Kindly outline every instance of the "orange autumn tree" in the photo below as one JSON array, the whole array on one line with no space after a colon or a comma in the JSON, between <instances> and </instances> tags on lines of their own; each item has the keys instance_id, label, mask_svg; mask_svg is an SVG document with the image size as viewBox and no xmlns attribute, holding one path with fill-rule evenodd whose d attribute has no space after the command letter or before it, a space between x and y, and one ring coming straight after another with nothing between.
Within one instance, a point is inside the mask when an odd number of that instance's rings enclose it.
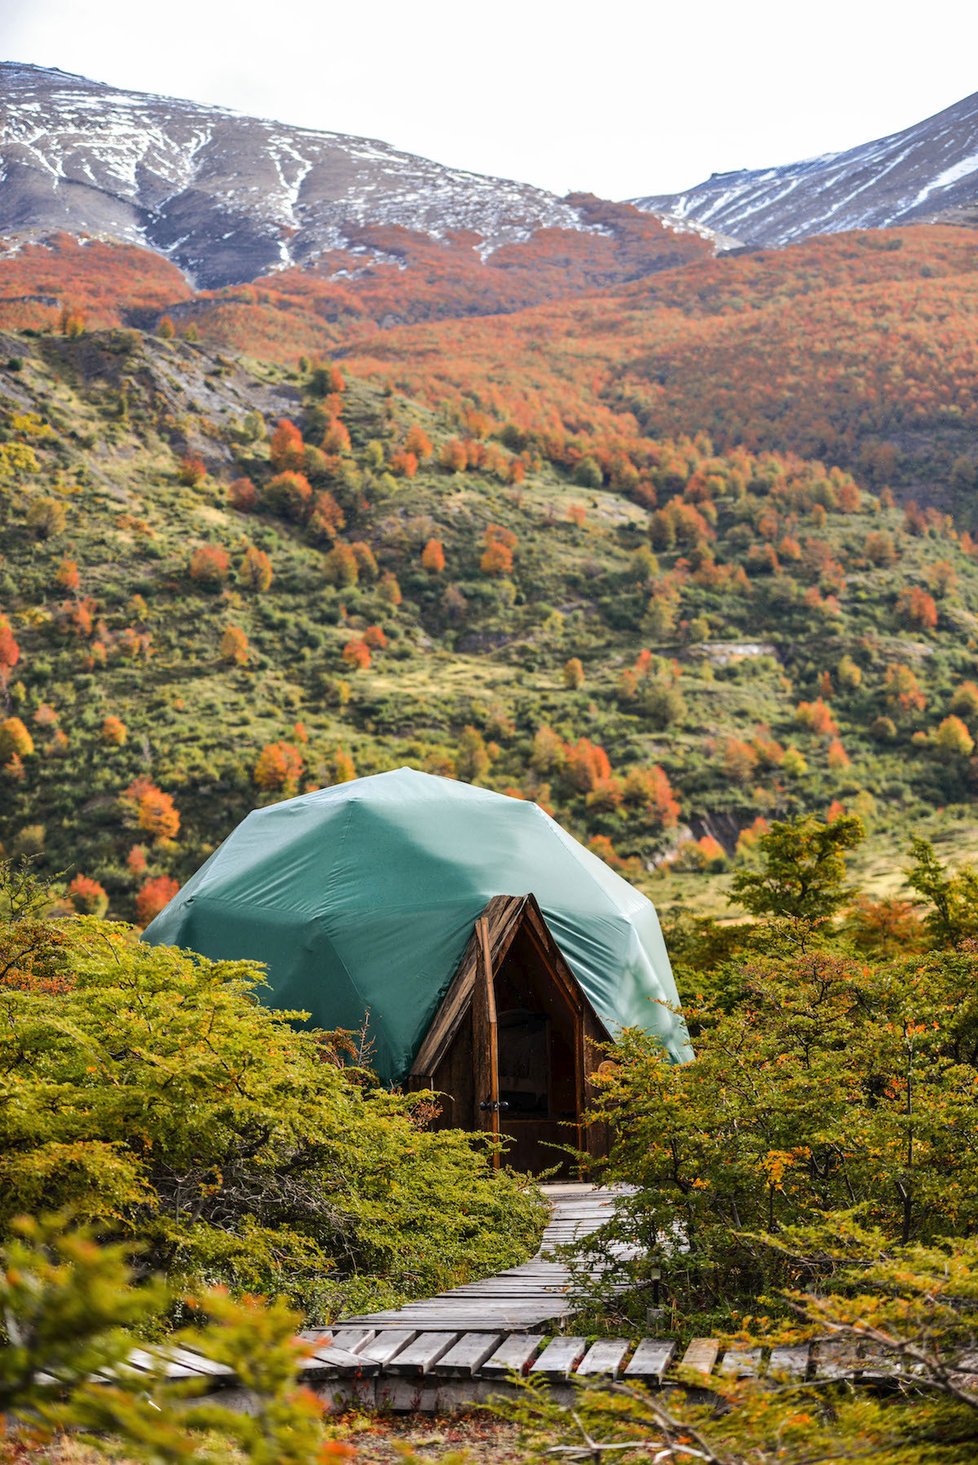
<instances>
[{"instance_id":1,"label":"orange autumn tree","mask_svg":"<svg viewBox=\"0 0 978 1465\"><path fill-rule=\"evenodd\" d=\"M590 742L587 738L582 737L572 746L567 746L564 764L566 776L571 785L580 792L592 792L600 785L611 778L611 765L607 754L603 748Z\"/></svg>"},{"instance_id":2,"label":"orange autumn tree","mask_svg":"<svg viewBox=\"0 0 978 1465\"><path fill-rule=\"evenodd\" d=\"M232 665L243 666L247 665L249 658L249 646L247 634L239 627L230 625L225 628L220 641L220 654L222 661Z\"/></svg>"},{"instance_id":3,"label":"orange autumn tree","mask_svg":"<svg viewBox=\"0 0 978 1465\"><path fill-rule=\"evenodd\" d=\"M101 917L105 915L109 904L108 895L101 883L96 880L79 873L71 881L68 888L68 894L74 909L79 913Z\"/></svg>"},{"instance_id":4,"label":"orange autumn tree","mask_svg":"<svg viewBox=\"0 0 978 1465\"><path fill-rule=\"evenodd\" d=\"M286 796L294 794L304 771L304 762L298 748L286 741L278 741L266 745L262 750L256 763L253 774L255 784L264 791L281 793Z\"/></svg>"},{"instance_id":5,"label":"orange autumn tree","mask_svg":"<svg viewBox=\"0 0 978 1465\"><path fill-rule=\"evenodd\" d=\"M436 538L430 538L425 545L421 554L421 563L423 568L430 573L437 574L444 571L446 562L444 547L442 541Z\"/></svg>"},{"instance_id":6,"label":"orange autumn tree","mask_svg":"<svg viewBox=\"0 0 978 1465\"><path fill-rule=\"evenodd\" d=\"M14 634L8 618L0 613L0 685L6 685L12 671L20 659L20 648Z\"/></svg>"},{"instance_id":7,"label":"orange autumn tree","mask_svg":"<svg viewBox=\"0 0 978 1465\"><path fill-rule=\"evenodd\" d=\"M884 698L889 711L905 716L917 712L923 711L926 706L926 698L916 675L910 667L902 663L893 663L888 666L884 675Z\"/></svg>"},{"instance_id":8,"label":"orange autumn tree","mask_svg":"<svg viewBox=\"0 0 978 1465\"><path fill-rule=\"evenodd\" d=\"M180 828L180 815L171 796L161 790L147 778L137 778L127 787L122 796L123 803L134 817L138 828L151 835L161 844L175 838Z\"/></svg>"},{"instance_id":9,"label":"orange autumn tree","mask_svg":"<svg viewBox=\"0 0 978 1465\"><path fill-rule=\"evenodd\" d=\"M73 592L78 590L80 586L80 574L77 562L73 559L65 557L60 562L55 578L55 583L61 588Z\"/></svg>"},{"instance_id":10,"label":"orange autumn tree","mask_svg":"<svg viewBox=\"0 0 978 1465\"><path fill-rule=\"evenodd\" d=\"M750 781L757 769L759 761L758 751L753 745L735 737L731 736L725 739L723 751L723 764L725 773L734 782L744 784Z\"/></svg>"},{"instance_id":11,"label":"orange autumn tree","mask_svg":"<svg viewBox=\"0 0 978 1465\"><path fill-rule=\"evenodd\" d=\"M403 594L398 579L392 571L386 571L381 575L378 589L380 594L391 607L396 609L403 602Z\"/></svg>"},{"instance_id":12,"label":"orange autumn tree","mask_svg":"<svg viewBox=\"0 0 978 1465\"><path fill-rule=\"evenodd\" d=\"M842 770L850 766L851 760L839 738L834 738L829 744L827 751L827 763L829 768L838 771Z\"/></svg>"},{"instance_id":13,"label":"orange autumn tree","mask_svg":"<svg viewBox=\"0 0 978 1465\"><path fill-rule=\"evenodd\" d=\"M352 756L341 746L337 746L329 766L329 778L332 785L353 781L357 776L355 765Z\"/></svg>"},{"instance_id":14,"label":"orange autumn tree","mask_svg":"<svg viewBox=\"0 0 978 1465\"><path fill-rule=\"evenodd\" d=\"M342 658L347 665L356 670L366 670L371 664L371 654L370 649L365 640L360 638L355 638L347 642L342 651Z\"/></svg>"},{"instance_id":15,"label":"orange autumn tree","mask_svg":"<svg viewBox=\"0 0 978 1465\"><path fill-rule=\"evenodd\" d=\"M944 718L930 739L932 745L939 755L948 759L960 758L965 759L970 757L975 747L975 742L965 723L957 715L951 714Z\"/></svg>"},{"instance_id":16,"label":"orange autumn tree","mask_svg":"<svg viewBox=\"0 0 978 1465\"><path fill-rule=\"evenodd\" d=\"M484 574L492 576L505 576L511 573L513 566L513 554L518 542L517 537L514 532L500 525L490 524L484 532L484 540L485 548L480 560L480 568Z\"/></svg>"},{"instance_id":17,"label":"orange autumn tree","mask_svg":"<svg viewBox=\"0 0 978 1465\"><path fill-rule=\"evenodd\" d=\"M448 441L444 444L439 455L439 463L446 471L457 474L465 471L469 464L469 456L465 444L456 438Z\"/></svg>"},{"instance_id":18,"label":"orange autumn tree","mask_svg":"<svg viewBox=\"0 0 978 1465\"><path fill-rule=\"evenodd\" d=\"M630 770L624 781L624 799L626 804L642 810L650 823L655 827L672 828L679 822L680 805L665 772L660 765L655 764L645 768L637 767Z\"/></svg>"},{"instance_id":19,"label":"orange autumn tree","mask_svg":"<svg viewBox=\"0 0 978 1465\"><path fill-rule=\"evenodd\" d=\"M199 547L192 553L189 565L190 578L208 588L218 588L226 582L230 567L230 557L223 547L213 544L207 544Z\"/></svg>"},{"instance_id":20,"label":"orange autumn tree","mask_svg":"<svg viewBox=\"0 0 978 1465\"><path fill-rule=\"evenodd\" d=\"M327 427L322 440L322 450L329 455L338 455L350 452L351 442L349 433L344 423L338 418L333 418Z\"/></svg>"},{"instance_id":21,"label":"orange autumn tree","mask_svg":"<svg viewBox=\"0 0 978 1465\"><path fill-rule=\"evenodd\" d=\"M178 477L181 484L191 487L196 487L205 479L207 472L206 466L202 459L193 455L187 455L179 462Z\"/></svg>"},{"instance_id":22,"label":"orange autumn tree","mask_svg":"<svg viewBox=\"0 0 978 1465\"><path fill-rule=\"evenodd\" d=\"M0 722L0 763L15 759L21 760L34 754L35 748L34 741L26 725L19 717L12 716Z\"/></svg>"},{"instance_id":23,"label":"orange autumn tree","mask_svg":"<svg viewBox=\"0 0 978 1465\"><path fill-rule=\"evenodd\" d=\"M109 746L122 746L127 742L128 730L125 723L116 715L110 714L103 719L101 734L102 742Z\"/></svg>"},{"instance_id":24,"label":"orange autumn tree","mask_svg":"<svg viewBox=\"0 0 978 1465\"><path fill-rule=\"evenodd\" d=\"M298 427L288 419L280 418L270 440L269 449L269 458L272 468L278 473L301 470L305 461L305 447L302 434Z\"/></svg>"},{"instance_id":25,"label":"orange autumn tree","mask_svg":"<svg viewBox=\"0 0 978 1465\"><path fill-rule=\"evenodd\" d=\"M389 465L390 472L394 475L413 478L417 472L418 464L417 456L413 453L400 449L391 454Z\"/></svg>"},{"instance_id":26,"label":"orange autumn tree","mask_svg":"<svg viewBox=\"0 0 978 1465\"><path fill-rule=\"evenodd\" d=\"M695 842L696 858L704 870L714 873L722 869L726 863L727 857L725 849L713 835L706 833Z\"/></svg>"},{"instance_id":27,"label":"orange autumn tree","mask_svg":"<svg viewBox=\"0 0 978 1465\"><path fill-rule=\"evenodd\" d=\"M263 491L260 500L261 507L297 521L303 520L309 511L313 498L313 491L308 479L303 473L291 469L281 471L268 482Z\"/></svg>"},{"instance_id":28,"label":"orange autumn tree","mask_svg":"<svg viewBox=\"0 0 978 1465\"><path fill-rule=\"evenodd\" d=\"M315 538L333 542L346 523L344 511L330 490L321 490L315 494L307 523L308 532Z\"/></svg>"},{"instance_id":29,"label":"orange autumn tree","mask_svg":"<svg viewBox=\"0 0 978 1465\"><path fill-rule=\"evenodd\" d=\"M338 541L323 558L323 571L325 582L339 589L350 588L358 584L360 572L360 566L355 552L350 544Z\"/></svg>"},{"instance_id":30,"label":"orange autumn tree","mask_svg":"<svg viewBox=\"0 0 978 1465\"><path fill-rule=\"evenodd\" d=\"M936 627L938 619L936 603L931 595L919 587L911 587L899 592L896 608L898 617L905 623L916 629L931 630Z\"/></svg>"},{"instance_id":31,"label":"orange autumn tree","mask_svg":"<svg viewBox=\"0 0 978 1465\"><path fill-rule=\"evenodd\" d=\"M414 455L420 464L426 462L432 457L434 451L433 446L428 436L418 424L414 424L409 430L404 440L403 447L405 451Z\"/></svg>"},{"instance_id":32,"label":"orange autumn tree","mask_svg":"<svg viewBox=\"0 0 978 1465\"><path fill-rule=\"evenodd\" d=\"M235 509L242 513L250 513L256 508L258 500L257 488L249 477L239 477L229 484L227 494L229 504Z\"/></svg>"},{"instance_id":33,"label":"orange autumn tree","mask_svg":"<svg viewBox=\"0 0 978 1465\"><path fill-rule=\"evenodd\" d=\"M816 735L831 738L837 736L838 729L828 705L820 697L811 702L801 701L795 709L795 721L801 726Z\"/></svg>"},{"instance_id":34,"label":"orange autumn tree","mask_svg":"<svg viewBox=\"0 0 978 1465\"><path fill-rule=\"evenodd\" d=\"M242 586L256 593L263 593L270 588L273 577L272 563L268 554L251 544L246 550L238 569L238 581Z\"/></svg>"},{"instance_id":35,"label":"orange autumn tree","mask_svg":"<svg viewBox=\"0 0 978 1465\"><path fill-rule=\"evenodd\" d=\"M146 926L160 913L179 891L179 882L167 875L160 875L146 880L135 897L135 904L137 920L140 925Z\"/></svg>"}]
</instances>

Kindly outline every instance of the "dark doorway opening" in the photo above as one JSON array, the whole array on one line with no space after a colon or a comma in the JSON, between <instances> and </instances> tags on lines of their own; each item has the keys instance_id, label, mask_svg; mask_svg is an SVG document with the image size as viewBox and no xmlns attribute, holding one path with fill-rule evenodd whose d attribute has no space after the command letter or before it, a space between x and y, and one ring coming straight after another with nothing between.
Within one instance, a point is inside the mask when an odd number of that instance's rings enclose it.
<instances>
[{"instance_id":1,"label":"dark doorway opening","mask_svg":"<svg viewBox=\"0 0 978 1465\"><path fill-rule=\"evenodd\" d=\"M557 989L527 931L519 931L493 977L497 1024L497 1060L499 1079L499 1129L511 1142L506 1159L516 1168L534 1173L559 1164L564 1172L569 1160L556 1146L580 1146L582 1087L578 1049L580 1023L562 993Z\"/></svg>"},{"instance_id":2,"label":"dark doorway opening","mask_svg":"<svg viewBox=\"0 0 978 1465\"><path fill-rule=\"evenodd\" d=\"M572 1175L577 1167L563 1147L595 1154L606 1152L607 1140L603 1126L585 1124L589 1075L600 1058L599 1046L608 1035L560 952L533 897L494 896L478 920L463 959L419 1049L409 1081L414 1088L431 1087L440 1093L441 1125L482 1130L508 1141L504 1162L529 1174L557 1168L557 1174Z\"/></svg>"}]
</instances>

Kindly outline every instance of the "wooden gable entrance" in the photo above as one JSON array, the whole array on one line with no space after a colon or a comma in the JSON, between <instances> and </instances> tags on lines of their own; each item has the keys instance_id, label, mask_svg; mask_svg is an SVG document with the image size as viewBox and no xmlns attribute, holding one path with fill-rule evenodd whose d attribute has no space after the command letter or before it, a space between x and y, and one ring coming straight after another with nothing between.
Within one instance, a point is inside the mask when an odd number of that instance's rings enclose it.
<instances>
[{"instance_id":1,"label":"wooden gable entrance","mask_svg":"<svg viewBox=\"0 0 978 1465\"><path fill-rule=\"evenodd\" d=\"M564 1174L572 1167L553 1145L569 1145L596 1155L606 1147L604 1126L584 1125L591 1073L601 1057L594 1045L607 1041L608 1033L566 963L533 896L494 896L479 918L455 976L421 1046L409 1078L410 1087L438 1090L443 1108L439 1126L480 1130L509 1139L506 1162L531 1174L560 1164Z\"/></svg>"}]
</instances>

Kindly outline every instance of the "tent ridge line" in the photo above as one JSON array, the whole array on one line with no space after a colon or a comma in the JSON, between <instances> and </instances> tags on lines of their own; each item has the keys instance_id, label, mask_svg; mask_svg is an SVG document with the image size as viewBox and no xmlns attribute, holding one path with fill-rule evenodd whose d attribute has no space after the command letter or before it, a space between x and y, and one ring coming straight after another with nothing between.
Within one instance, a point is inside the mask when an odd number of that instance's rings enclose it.
<instances>
[{"instance_id":1,"label":"tent ridge line","mask_svg":"<svg viewBox=\"0 0 978 1465\"><path fill-rule=\"evenodd\" d=\"M439 1005L409 1072L409 1078L430 1078L454 1037L469 1007L475 982L478 951L478 922L484 919L488 924L490 950L494 965L504 958L515 935L528 902L535 901L532 895L517 896L498 895L491 898L476 921L455 975Z\"/></svg>"},{"instance_id":2,"label":"tent ridge line","mask_svg":"<svg viewBox=\"0 0 978 1465\"><path fill-rule=\"evenodd\" d=\"M476 978L479 921L487 921L492 962L495 968L503 961L518 930L525 928L530 938L550 964L565 994L581 1017L588 1012L607 1037L611 1037L608 1025L594 1007L566 959L534 894L530 892L523 896L493 896L477 920L453 979L442 999L409 1071L409 1080L431 1079L454 1038L470 1006Z\"/></svg>"}]
</instances>

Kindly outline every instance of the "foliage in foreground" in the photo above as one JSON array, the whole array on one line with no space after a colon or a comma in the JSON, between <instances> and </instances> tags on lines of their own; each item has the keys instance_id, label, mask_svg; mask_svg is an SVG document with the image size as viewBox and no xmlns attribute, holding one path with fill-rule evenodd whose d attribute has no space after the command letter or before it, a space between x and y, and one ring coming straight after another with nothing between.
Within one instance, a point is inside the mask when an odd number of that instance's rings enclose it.
<instances>
[{"instance_id":1,"label":"foliage in foreground","mask_svg":"<svg viewBox=\"0 0 978 1465\"><path fill-rule=\"evenodd\" d=\"M112 1237L140 1243L140 1269L165 1272L175 1287L222 1283L237 1290L286 1295L312 1321L433 1291L521 1261L533 1248L541 1226L541 1204L522 1180L505 1172L494 1176L486 1151L461 1131L426 1131L427 1102L382 1091L361 1071L343 1067L325 1035L300 1031L260 1002L261 971L247 962L212 962L140 943L128 927L91 918L52 921L34 912L0 927L0 1235L17 1215L67 1209Z\"/></svg>"},{"instance_id":2,"label":"foliage in foreground","mask_svg":"<svg viewBox=\"0 0 978 1465\"><path fill-rule=\"evenodd\" d=\"M99 1246L86 1231L66 1228L64 1216L38 1222L21 1219L2 1252L0 1271L0 1316L5 1345L0 1352L0 1411L9 1424L0 1446L0 1460L17 1460L31 1444L41 1448L57 1431L70 1430L101 1453L156 1465L180 1465L188 1460L213 1465L232 1459L254 1465L310 1465L344 1456L324 1432L321 1402L295 1379L303 1351L295 1336L299 1317L282 1304L249 1297L236 1302L216 1290L204 1294L195 1308L203 1322L177 1334L173 1341L232 1367L253 1400L249 1413L232 1410L214 1400L192 1400L203 1385L168 1382L160 1356L139 1350L137 1367L130 1362L138 1331L157 1319L170 1300L168 1289L159 1282L135 1286L123 1246Z\"/></svg>"},{"instance_id":3,"label":"foliage in foreground","mask_svg":"<svg viewBox=\"0 0 978 1465\"><path fill-rule=\"evenodd\" d=\"M843 818L824 826L809 819L775 825L759 842L757 870L741 877L741 893L762 919L725 934L706 929L680 949L677 970L697 1057L693 1064L677 1068L637 1029L624 1034L602 1074L597 1109L615 1136L604 1176L636 1187L617 1225L634 1230L644 1254L638 1270L659 1267L679 1313L730 1318L754 1309L758 1296L801 1283L789 1255L766 1240L786 1228L830 1224L851 1213L900 1244L974 1234L978 1225L978 1123L974 1100L978 1071L978 957L963 906L971 875L948 876L923 842L915 842L910 880L935 903L927 924L915 919L896 943L850 916L838 925L831 916L848 897L844 851L859 841L858 821ZM952 909L959 944L947 944Z\"/></svg>"},{"instance_id":4,"label":"foliage in foreground","mask_svg":"<svg viewBox=\"0 0 978 1465\"><path fill-rule=\"evenodd\" d=\"M948 873L923 839L912 841L907 882L926 902L923 920L909 903L853 900L844 856L862 837L858 821L842 818L824 825L809 818L775 824L758 839L753 866L737 882L757 920L732 930L688 921L672 946L697 1060L684 1068L664 1063L644 1034L626 1032L602 1071L597 1113L612 1124L614 1142L603 1176L636 1187L610 1227L585 1245L601 1249L608 1237L636 1239L643 1255L627 1267L638 1286L625 1300L594 1294L603 1323L630 1306L643 1333L651 1277L661 1269L663 1333L684 1339L709 1330L745 1347L813 1340L836 1347L833 1378L815 1381L711 1379L709 1395L686 1374L687 1393L652 1394L619 1384L584 1389L570 1412L531 1389L516 1410L526 1432L528 1458L701 1460L712 1465L801 1465L866 1458L905 1465L971 1461L978 1441L978 1241L978 1132L974 1098L978 1077L978 958L974 870Z\"/></svg>"},{"instance_id":5,"label":"foliage in foreground","mask_svg":"<svg viewBox=\"0 0 978 1465\"><path fill-rule=\"evenodd\" d=\"M617 1133L607 1175L640 1186L627 1207L652 1260L663 1267L685 1310L744 1304L787 1277L781 1257L756 1241L753 1234L817 1221L852 1209L902 1242L973 1232L978 1222L978 1171L974 1098L978 1075L978 955L974 951L924 954L875 963L815 944L799 951L789 932L769 929L767 950L724 970L724 991L687 1008L698 1059L686 1068L671 1067L637 1031L626 1035L616 1051L617 1067L605 1080L600 1108Z\"/></svg>"},{"instance_id":6,"label":"foliage in foreground","mask_svg":"<svg viewBox=\"0 0 978 1465\"><path fill-rule=\"evenodd\" d=\"M849 1225L785 1236L781 1248L806 1269L814 1287L785 1295L794 1322L768 1335L768 1341L794 1342L814 1335L840 1345L835 1379L801 1384L784 1377L758 1380L711 1378L709 1392L697 1387L694 1374L684 1373L685 1391L654 1392L622 1383L581 1389L571 1410L556 1404L544 1389L528 1386L509 1413L521 1423L527 1459L700 1461L707 1465L810 1465L866 1459L885 1465L966 1465L978 1449L978 1379L974 1373L978 1333L978 1243L970 1239L954 1245L891 1247L882 1235ZM863 1370L885 1377L882 1390L859 1376Z\"/></svg>"}]
</instances>

